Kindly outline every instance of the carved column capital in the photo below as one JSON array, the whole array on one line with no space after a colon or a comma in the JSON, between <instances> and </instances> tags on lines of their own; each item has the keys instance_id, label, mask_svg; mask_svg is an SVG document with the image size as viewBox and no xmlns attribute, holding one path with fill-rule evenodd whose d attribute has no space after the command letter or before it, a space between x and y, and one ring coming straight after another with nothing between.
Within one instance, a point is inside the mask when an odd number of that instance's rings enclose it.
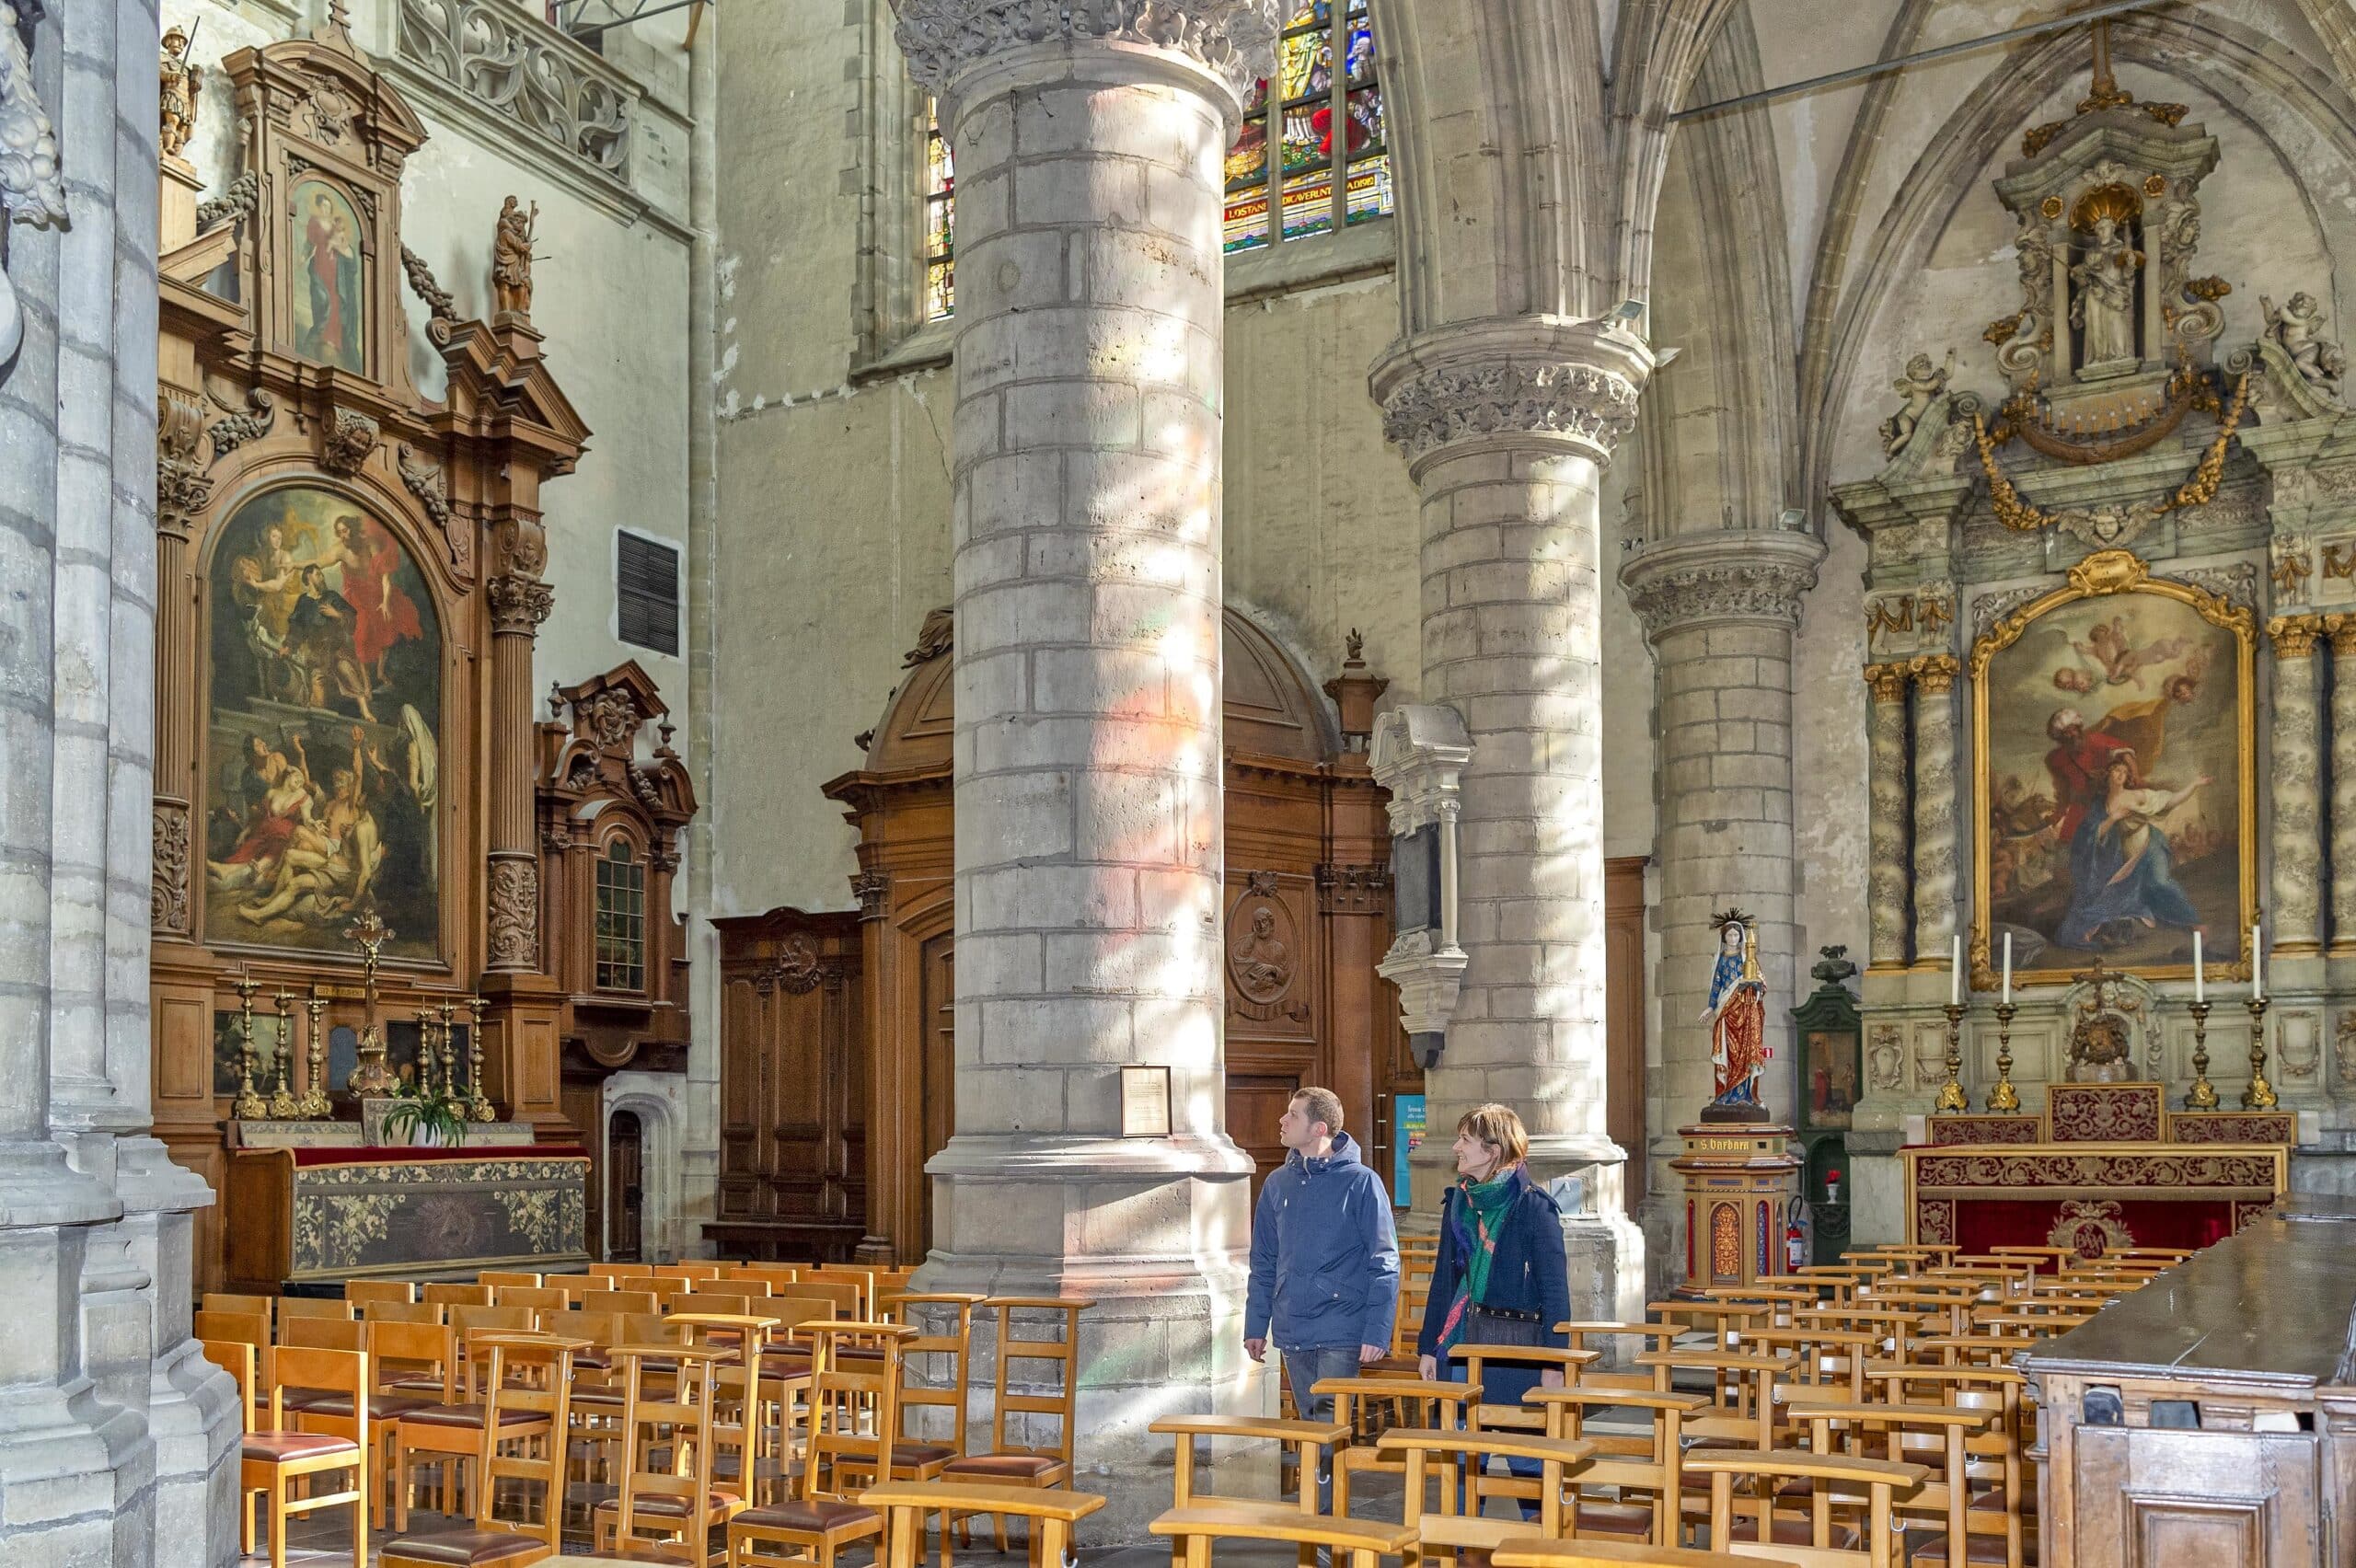
<instances>
[{"instance_id":1,"label":"carved column capital","mask_svg":"<svg viewBox=\"0 0 2356 1568\"><path fill-rule=\"evenodd\" d=\"M888 872L881 870L864 870L852 877L851 888L860 904L861 921L881 920L889 911L892 879Z\"/></svg>"},{"instance_id":2,"label":"carved column capital","mask_svg":"<svg viewBox=\"0 0 2356 1568\"><path fill-rule=\"evenodd\" d=\"M915 81L935 94L945 94L953 79L967 66L1033 44L1102 42L1149 46L1185 57L1225 82L1239 101L1273 56L1280 16L1278 0L892 0L897 19L895 35Z\"/></svg>"},{"instance_id":3,"label":"carved column capital","mask_svg":"<svg viewBox=\"0 0 2356 1568\"><path fill-rule=\"evenodd\" d=\"M553 591L549 584L534 579L514 575L492 578L486 585L495 633L532 637L552 611Z\"/></svg>"},{"instance_id":4,"label":"carved column capital","mask_svg":"<svg viewBox=\"0 0 2356 1568\"><path fill-rule=\"evenodd\" d=\"M195 520L208 506L214 482L197 457L203 432L203 410L199 403L181 394L164 389L158 398L156 525L161 535L185 540Z\"/></svg>"},{"instance_id":5,"label":"carved column capital","mask_svg":"<svg viewBox=\"0 0 2356 1568\"><path fill-rule=\"evenodd\" d=\"M1950 691L1960 670L1960 663L1954 655L1926 655L1911 661L1907 667L1923 693L1929 696L1942 696Z\"/></svg>"},{"instance_id":6,"label":"carved column capital","mask_svg":"<svg viewBox=\"0 0 2356 1568\"><path fill-rule=\"evenodd\" d=\"M2356 614L2333 614L2324 617L2323 628L2328 637L2333 653L2338 656L2356 655Z\"/></svg>"},{"instance_id":7,"label":"carved column capital","mask_svg":"<svg viewBox=\"0 0 2356 1568\"><path fill-rule=\"evenodd\" d=\"M1509 317L1461 324L1420 334L1388 351L1370 372L1370 391L1383 411L1385 439L1403 452L1414 472L1434 455L1461 448L1538 445L1565 449L1603 465L1635 423L1640 398L1654 365L1651 351L1641 340L1597 322L1547 317Z\"/></svg>"},{"instance_id":8,"label":"carved column capital","mask_svg":"<svg viewBox=\"0 0 2356 1568\"><path fill-rule=\"evenodd\" d=\"M1818 567L1827 552L1821 541L1806 533L1749 529L1721 529L1670 537L1649 546L1629 559L1620 572L1621 582L1651 642L1671 632L1732 621L1771 621L1790 628L1798 625L1802 598L1816 585Z\"/></svg>"},{"instance_id":9,"label":"carved column capital","mask_svg":"<svg viewBox=\"0 0 2356 1568\"><path fill-rule=\"evenodd\" d=\"M2311 656L2326 628L2326 617L2312 614L2275 616L2266 625L2277 659L2304 659Z\"/></svg>"},{"instance_id":10,"label":"carved column capital","mask_svg":"<svg viewBox=\"0 0 2356 1568\"><path fill-rule=\"evenodd\" d=\"M1902 662L1869 664L1865 667L1863 674L1871 689L1874 700L1882 703L1898 703L1903 701L1911 672L1910 663Z\"/></svg>"}]
</instances>

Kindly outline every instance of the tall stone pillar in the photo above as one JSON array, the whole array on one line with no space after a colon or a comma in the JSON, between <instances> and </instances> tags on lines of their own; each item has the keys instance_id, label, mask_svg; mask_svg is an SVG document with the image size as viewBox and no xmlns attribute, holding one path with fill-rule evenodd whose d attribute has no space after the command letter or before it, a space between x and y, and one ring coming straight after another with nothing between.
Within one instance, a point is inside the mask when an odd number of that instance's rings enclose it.
<instances>
[{"instance_id":1,"label":"tall stone pillar","mask_svg":"<svg viewBox=\"0 0 2356 1568\"><path fill-rule=\"evenodd\" d=\"M1664 1133L1693 1118L1715 1093L1709 1029L1702 1021L1719 940L1713 914L1736 907L1752 918L1769 997L1767 1034L1775 1055L1765 1076L1764 1097L1779 1121L1791 1116L1796 1082L1786 1013L1797 997L1791 661L1803 595L1814 586L1826 547L1811 534L1735 528L1677 535L1644 548L1622 568L1621 578L1655 651L1657 676L1658 917L1662 958L1655 985L1661 1009L1662 1075L1655 1091L1663 1103L1652 1124ZM1678 1185L1665 1159L1656 1162L1654 1188L1667 1195ZM1670 1136L1661 1152L1681 1152L1682 1144ZM1683 1216L1672 1203L1671 1232Z\"/></svg>"},{"instance_id":2,"label":"tall stone pillar","mask_svg":"<svg viewBox=\"0 0 2356 1568\"><path fill-rule=\"evenodd\" d=\"M2321 863L2320 790L2320 666L2315 655L2322 632L2322 618L2312 614L2276 617L2267 626L2275 651L2269 778L2272 790L2271 886L2267 917L2269 951L2288 957L2316 953L2320 948L2321 901L2318 870Z\"/></svg>"},{"instance_id":3,"label":"tall stone pillar","mask_svg":"<svg viewBox=\"0 0 2356 1568\"><path fill-rule=\"evenodd\" d=\"M2356 953L2356 616L2331 617L2329 633L2333 657L2331 719L2332 795L2330 812L2331 836L2331 946L2335 954Z\"/></svg>"},{"instance_id":4,"label":"tall stone pillar","mask_svg":"<svg viewBox=\"0 0 2356 1568\"><path fill-rule=\"evenodd\" d=\"M1422 699L1460 712L1472 745L1461 779L1458 932L1467 962L1441 1058L1426 1074L1431 1136L1413 1167L1415 1208L1431 1216L1451 1175L1447 1137L1461 1112L1488 1100L1515 1107L1531 1133L1530 1170L1542 1179L1576 1170L1587 1183L1582 1212L1566 1219L1574 1316L1624 1316L1642 1312L1643 1239L1624 1212L1624 1158L1606 1131L1604 869L1601 839L1599 478L1617 443L1632 429L1652 355L1636 338L1556 317L1472 320L1419 333L1397 345L1374 365L1369 385L1420 492L1423 526Z\"/></svg>"},{"instance_id":5,"label":"tall stone pillar","mask_svg":"<svg viewBox=\"0 0 2356 1568\"><path fill-rule=\"evenodd\" d=\"M1870 964L1877 969L1900 969L1907 963L1908 894L1910 873L1907 859L1911 787L1908 772L1907 708L1908 666L1901 663L1869 664L1864 672L1871 692L1869 728L1869 839L1868 905Z\"/></svg>"},{"instance_id":6,"label":"tall stone pillar","mask_svg":"<svg viewBox=\"0 0 2356 1568\"><path fill-rule=\"evenodd\" d=\"M1919 963L1948 963L1958 921L1958 802L1956 768L1955 685L1960 663L1952 654L1932 654L1912 660L1910 668L1914 683L1912 844L1914 950Z\"/></svg>"},{"instance_id":7,"label":"tall stone pillar","mask_svg":"<svg viewBox=\"0 0 2356 1568\"><path fill-rule=\"evenodd\" d=\"M19 156L0 171L0 200L13 218L0 312L0 1562L24 1565L234 1562L237 1395L190 1339L190 1212L212 1197L149 1137L148 955L156 534L158 172L155 119L156 15L152 0L96 0L47 10L24 53L17 9L0 3L0 141Z\"/></svg>"},{"instance_id":8,"label":"tall stone pillar","mask_svg":"<svg viewBox=\"0 0 2356 1568\"><path fill-rule=\"evenodd\" d=\"M918 81L941 98L959 167L959 285L954 435L955 1135L933 1160L935 1232L925 1287L1090 1297L1079 1425L1114 1499L1104 1534L1135 1540L1167 1493L1151 1458L1168 1447L1145 1430L1154 1417L1259 1401L1258 1372L1241 1345L1250 1164L1224 1124L1220 505L1223 281L1220 226L1224 154L1240 118L1240 89L1273 45L1275 0L1126 0L1070 8L968 0L895 0L899 40ZM1140 1117L1167 1105L1162 1136L1124 1137L1124 1098Z\"/></svg>"}]
</instances>

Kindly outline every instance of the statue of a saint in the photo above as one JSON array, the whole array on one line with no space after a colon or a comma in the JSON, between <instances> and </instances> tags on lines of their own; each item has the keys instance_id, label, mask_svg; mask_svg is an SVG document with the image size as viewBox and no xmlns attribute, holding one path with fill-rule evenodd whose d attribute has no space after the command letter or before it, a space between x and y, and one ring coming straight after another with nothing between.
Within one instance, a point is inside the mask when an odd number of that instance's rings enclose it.
<instances>
[{"instance_id":1,"label":"statue of a saint","mask_svg":"<svg viewBox=\"0 0 2356 1568\"><path fill-rule=\"evenodd\" d=\"M1757 1085L1770 1054L1764 1039L1764 983L1758 959L1755 934L1745 917L1732 910L1719 917L1721 947L1714 967L1708 1003L1700 1018L1711 1026L1714 1093L1710 1112L1765 1114Z\"/></svg>"},{"instance_id":2,"label":"statue of a saint","mask_svg":"<svg viewBox=\"0 0 2356 1568\"><path fill-rule=\"evenodd\" d=\"M1263 903L1253 910L1246 932L1238 939L1233 946L1232 965L1241 990L1254 1002L1271 1002L1286 991L1293 975L1288 946L1277 933L1274 910Z\"/></svg>"},{"instance_id":3,"label":"statue of a saint","mask_svg":"<svg viewBox=\"0 0 2356 1568\"><path fill-rule=\"evenodd\" d=\"M532 250L537 209L535 202L527 213L519 205L517 197L506 197L495 230L492 272L496 314L528 317L532 295Z\"/></svg>"},{"instance_id":4,"label":"statue of a saint","mask_svg":"<svg viewBox=\"0 0 2356 1568\"><path fill-rule=\"evenodd\" d=\"M167 156L179 156L192 133L201 86L201 70L187 58L191 40L186 31L175 25L163 36L159 66L159 150Z\"/></svg>"},{"instance_id":5,"label":"statue of a saint","mask_svg":"<svg viewBox=\"0 0 2356 1568\"><path fill-rule=\"evenodd\" d=\"M2092 237L2069 272L2074 284L2070 320L2083 330L2082 368L2137 359L2135 312L2138 277L2145 259L2108 213L2094 216Z\"/></svg>"}]
</instances>

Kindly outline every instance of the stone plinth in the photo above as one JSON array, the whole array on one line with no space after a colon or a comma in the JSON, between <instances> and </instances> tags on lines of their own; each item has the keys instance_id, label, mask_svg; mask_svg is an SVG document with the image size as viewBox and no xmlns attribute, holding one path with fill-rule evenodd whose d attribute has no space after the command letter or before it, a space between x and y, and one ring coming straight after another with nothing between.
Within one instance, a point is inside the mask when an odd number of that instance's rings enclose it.
<instances>
[{"instance_id":1,"label":"stone plinth","mask_svg":"<svg viewBox=\"0 0 2356 1568\"><path fill-rule=\"evenodd\" d=\"M1694 1296L1708 1288L1750 1286L1765 1274L1784 1272L1784 1235L1788 1204L1798 1195L1799 1159L1790 1152L1791 1128L1703 1122L1679 1129L1686 1152L1670 1163L1683 1182L1687 1212L1680 1296Z\"/></svg>"}]
</instances>

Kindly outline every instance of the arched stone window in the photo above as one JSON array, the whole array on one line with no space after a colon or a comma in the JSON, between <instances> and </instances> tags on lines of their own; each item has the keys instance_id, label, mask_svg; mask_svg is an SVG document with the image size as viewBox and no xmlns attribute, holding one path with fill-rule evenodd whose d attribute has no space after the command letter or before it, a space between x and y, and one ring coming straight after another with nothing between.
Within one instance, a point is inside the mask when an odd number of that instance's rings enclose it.
<instances>
[{"instance_id":1,"label":"arched stone window","mask_svg":"<svg viewBox=\"0 0 2356 1568\"><path fill-rule=\"evenodd\" d=\"M1392 212L1392 190L1383 104L1368 0L1346 0L1344 26L1336 28L1332 0L1310 0L1296 6L1282 30L1271 69L1247 95L1243 125L1227 157L1224 248L1230 252L1266 247L1274 231L1281 243L1323 234ZM1281 225L1271 231L1270 212L1281 213ZM1338 190L1334 177L1337 163L1343 175Z\"/></svg>"}]
</instances>

